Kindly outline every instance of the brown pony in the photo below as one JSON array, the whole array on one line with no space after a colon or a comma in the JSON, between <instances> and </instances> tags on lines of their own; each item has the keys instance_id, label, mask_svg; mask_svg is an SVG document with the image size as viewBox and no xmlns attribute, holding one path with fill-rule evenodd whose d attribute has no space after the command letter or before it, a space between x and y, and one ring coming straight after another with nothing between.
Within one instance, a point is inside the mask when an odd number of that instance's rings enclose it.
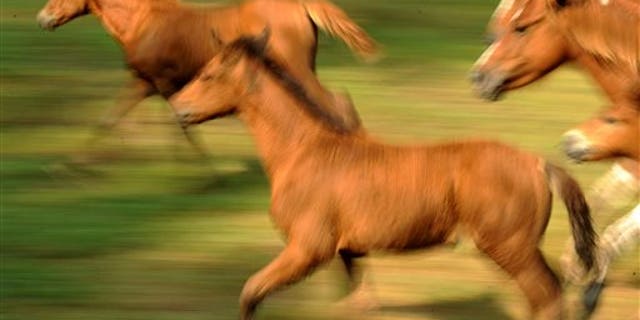
<instances>
[{"instance_id":1,"label":"brown pony","mask_svg":"<svg viewBox=\"0 0 640 320\"><path fill-rule=\"evenodd\" d=\"M640 161L640 111L634 108L623 106L612 106L601 112L599 116L590 119L564 134L563 143L566 154L577 161L595 161L612 158L625 157ZM592 313L596 308L610 262L618 256L626 247L630 247L640 239L640 204L638 204L632 212L619 219L605 229L598 245L598 267L596 272L590 276L588 285L583 297L583 302L588 313ZM577 274L583 274L579 271L573 272Z\"/></svg>"},{"instance_id":2,"label":"brown pony","mask_svg":"<svg viewBox=\"0 0 640 320\"><path fill-rule=\"evenodd\" d=\"M489 24L488 35L491 44L476 62L473 68L471 77L477 92L483 97L489 100L496 100L505 92L528 85L565 63L575 61L592 76L614 104L640 107L640 0L617 0L613 1L597 0L502 0L496 9ZM640 178L640 169L637 161L628 158L618 160L618 164L637 178Z\"/></svg>"},{"instance_id":3,"label":"brown pony","mask_svg":"<svg viewBox=\"0 0 640 320\"><path fill-rule=\"evenodd\" d=\"M474 65L472 79L476 90L483 98L496 101L504 92L528 85L566 62L575 61L592 76L614 104L640 110L640 0L503 0L495 11L489 24L488 32L491 44ZM640 175L640 166L637 158L624 153L616 155L617 164L594 185L594 204L604 208L614 200L634 195ZM626 125L638 120L628 114L635 111L615 107L584 125L609 129L607 134L633 134ZM588 144L574 131L565 137L566 144L574 146L568 150L576 157L611 157L612 154L593 154L595 144ZM593 311L599 291L586 290L585 297L587 311ZM603 145L614 147L614 142L628 144L622 150L630 150L634 140L638 147L637 138L615 138ZM623 122L615 119L621 116L628 118ZM579 150L578 146L593 148ZM607 126L603 125L608 121L615 122ZM562 260L570 259L566 253ZM569 262L565 268L573 269ZM586 158L582 160L594 160L597 158ZM620 112L627 115L615 114Z\"/></svg>"},{"instance_id":4,"label":"brown pony","mask_svg":"<svg viewBox=\"0 0 640 320\"><path fill-rule=\"evenodd\" d=\"M620 106L613 106L602 111L599 115L584 122L575 129L569 131L564 135L563 140L564 150L568 156L577 161L599 161L597 160L625 157L640 160L640 129L639 125L640 117L640 111L632 107Z\"/></svg>"},{"instance_id":5,"label":"brown pony","mask_svg":"<svg viewBox=\"0 0 640 320\"><path fill-rule=\"evenodd\" d=\"M491 100L497 100L504 92L519 88L537 80L562 64L571 61L575 61L589 72L615 104L629 104L640 105L640 0L618 0L614 1L586 0L561 1L545 0L503 0L497 8L489 24L488 33L490 45L476 62L472 70L472 80L476 90L482 97Z\"/></svg>"},{"instance_id":6,"label":"brown pony","mask_svg":"<svg viewBox=\"0 0 640 320\"><path fill-rule=\"evenodd\" d=\"M236 114L249 128L256 140L259 154L271 183L271 216L276 226L284 233L287 244L278 257L246 282L240 297L242 319L252 319L257 305L274 290L296 282L339 254L351 277L355 259L376 250L405 251L442 244L461 233L473 239L477 247L513 277L527 297L533 315L541 319L558 319L561 312L561 290L558 280L545 261L538 246L550 217L552 185L557 187L568 209L577 251L587 269L592 265L595 234L591 225L589 210L578 184L566 172L538 157L496 142L472 141L423 146L398 146L383 144L366 135L342 131L309 96L292 75L265 54L266 34L259 39L243 38L230 44L206 66L198 77L172 98L171 102L185 122Z\"/></svg>"},{"instance_id":7,"label":"brown pony","mask_svg":"<svg viewBox=\"0 0 640 320\"><path fill-rule=\"evenodd\" d=\"M347 127L359 127L359 119L354 118L351 102L339 96L337 101L333 95L320 85L314 73L318 28L341 39L355 52L365 58L373 57L377 52L376 43L339 8L325 0L249 0L237 6L199 6L184 4L176 0L50 0L40 12L37 19L43 29L52 30L79 16L92 14L98 18L108 33L118 41L125 54L125 60L134 77L133 81L107 116L101 120L100 128L109 130L129 111L145 98L157 94L167 99L193 78L202 66L219 51L223 42L228 42L243 35L257 34L268 25L273 31L271 50L282 58L281 62L301 81L312 97L327 106L336 106L332 116L340 117ZM212 32L216 34L215 41L211 36Z\"/></svg>"}]
</instances>

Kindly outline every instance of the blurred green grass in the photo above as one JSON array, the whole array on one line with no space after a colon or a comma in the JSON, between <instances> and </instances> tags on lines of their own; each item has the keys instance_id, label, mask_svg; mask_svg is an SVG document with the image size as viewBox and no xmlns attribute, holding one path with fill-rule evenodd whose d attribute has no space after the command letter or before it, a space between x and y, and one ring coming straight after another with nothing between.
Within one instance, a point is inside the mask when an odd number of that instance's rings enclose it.
<instances>
[{"instance_id":1,"label":"blurred green grass","mask_svg":"<svg viewBox=\"0 0 640 320\"><path fill-rule=\"evenodd\" d=\"M79 19L51 34L38 30L34 17L44 0L3 0L0 16L1 231L0 319L234 319L237 315L237 298L244 281L276 254L283 244L266 213L269 201L268 186L246 130L235 119L225 119L201 125L196 131L214 156L209 163L200 162L169 120L168 107L159 99L151 99L142 104L113 135L91 149L115 156L110 160L90 166L90 172L76 173L57 169L56 164L79 151L100 116L112 103L129 76L123 67L120 50L91 16ZM483 48L481 42L484 26L498 1L465 0L445 1L369 1L343 0L335 1L384 46L385 58L373 66L357 62L341 43L321 35L317 71L323 82L336 89L350 92L367 128L375 135L389 142L410 143L478 137L498 138L568 166L585 187L607 168L607 163L576 166L565 161L557 146L559 135L605 103L592 84L581 72L566 67L533 87L509 94L506 100L494 104L481 101L472 94L465 74ZM401 256L376 255L368 260L383 309L366 315L368 319L492 319L523 318L527 311L519 290L492 264L464 246L453 251L441 249ZM349 313L331 307L344 291L344 275L335 263L306 280L268 299L260 310L258 319L350 319ZM638 312L638 251L615 263L597 319L623 319ZM555 269L569 233L565 209L556 203L544 243L545 253Z\"/></svg>"}]
</instances>

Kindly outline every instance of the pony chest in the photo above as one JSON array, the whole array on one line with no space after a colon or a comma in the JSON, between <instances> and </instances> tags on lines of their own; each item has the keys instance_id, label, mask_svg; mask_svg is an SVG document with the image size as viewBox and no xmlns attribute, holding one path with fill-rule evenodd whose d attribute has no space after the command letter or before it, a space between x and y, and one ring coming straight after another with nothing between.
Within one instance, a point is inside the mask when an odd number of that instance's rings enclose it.
<instances>
[{"instance_id":1,"label":"pony chest","mask_svg":"<svg viewBox=\"0 0 640 320\"><path fill-rule=\"evenodd\" d=\"M175 36L166 36L158 34L146 34L136 41L125 47L126 60L129 68L146 77L152 79L162 78L174 82L186 83L191 80L216 52L211 42L210 36L205 39L196 39L186 38Z\"/></svg>"}]
</instances>

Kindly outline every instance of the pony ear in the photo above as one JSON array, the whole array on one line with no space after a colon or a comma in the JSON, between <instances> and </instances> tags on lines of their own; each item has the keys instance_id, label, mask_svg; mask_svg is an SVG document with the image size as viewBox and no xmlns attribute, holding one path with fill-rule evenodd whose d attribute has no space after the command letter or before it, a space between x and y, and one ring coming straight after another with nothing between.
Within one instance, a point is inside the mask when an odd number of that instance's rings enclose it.
<instances>
[{"instance_id":1,"label":"pony ear","mask_svg":"<svg viewBox=\"0 0 640 320\"><path fill-rule=\"evenodd\" d=\"M583 4L587 1L581 0L553 0L552 3L554 3L555 6L561 8L573 5L575 5ZM606 1L607 0L601 0L598 2L602 3Z\"/></svg>"},{"instance_id":2,"label":"pony ear","mask_svg":"<svg viewBox=\"0 0 640 320\"><path fill-rule=\"evenodd\" d=\"M547 2L550 7L556 9L558 9L563 8L572 4L572 1L570 0L548 0Z\"/></svg>"},{"instance_id":3,"label":"pony ear","mask_svg":"<svg viewBox=\"0 0 640 320\"><path fill-rule=\"evenodd\" d=\"M264 53L266 49L271 32L270 27L266 26L258 36L254 38L254 39L255 48L260 52Z\"/></svg>"},{"instance_id":4,"label":"pony ear","mask_svg":"<svg viewBox=\"0 0 640 320\"><path fill-rule=\"evenodd\" d=\"M214 29L212 29L210 30L214 46L217 47L222 47L224 44L220 37L219 38L217 31Z\"/></svg>"}]
</instances>

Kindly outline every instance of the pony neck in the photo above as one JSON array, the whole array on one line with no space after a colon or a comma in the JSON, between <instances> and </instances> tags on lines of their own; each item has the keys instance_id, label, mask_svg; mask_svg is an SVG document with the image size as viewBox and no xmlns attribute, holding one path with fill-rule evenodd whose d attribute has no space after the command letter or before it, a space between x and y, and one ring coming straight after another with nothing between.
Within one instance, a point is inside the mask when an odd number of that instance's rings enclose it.
<instances>
[{"instance_id":1,"label":"pony neck","mask_svg":"<svg viewBox=\"0 0 640 320\"><path fill-rule=\"evenodd\" d=\"M616 72L601 62L597 60L597 58L589 53L584 51L579 53L575 57L575 61L584 69L589 73L608 97L614 104L629 104L627 103L637 104L640 97L635 97L634 93L637 89L633 86L637 83L622 72Z\"/></svg>"},{"instance_id":2,"label":"pony neck","mask_svg":"<svg viewBox=\"0 0 640 320\"><path fill-rule=\"evenodd\" d=\"M153 9L159 5L175 4L176 2L172 0L140 0L136 1L128 0L89 0L89 8L92 14L96 16L100 21L109 34L122 44L126 44L133 40L142 23L147 19Z\"/></svg>"},{"instance_id":3,"label":"pony neck","mask_svg":"<svg viewBox=\"0 0 640 320\"><path fill-rule=\"evenodd\" d=\"M328 139L334 139L338 137L351 137L352 134L333 131L320 121L313 118L304 110L302 103L277 80L264 72L260 72L258 82L250 95L240 107L239 118L247 125L254 136L262 162L269 177L273 177L294 162L299 162L300 158L310 154L310 147Z\"/></svg>"},{"instance_id":4,"label":"pony neck","mask_svg":"<svg viewBox=\"0 0 640 320\"><path fill-rule=\"evenodd\" d=\"M640 96L638 92L640 84L640 28L640 2L632 3L627 0L618 0L607 5L603 5L596 1L571 7L552 14L551 18L566 39L572 56L583 68L589 72L611 100L617 103L633 101L640 104ZM632 6L636 10L629 10Z\"/></svg>"}]
</instances>

